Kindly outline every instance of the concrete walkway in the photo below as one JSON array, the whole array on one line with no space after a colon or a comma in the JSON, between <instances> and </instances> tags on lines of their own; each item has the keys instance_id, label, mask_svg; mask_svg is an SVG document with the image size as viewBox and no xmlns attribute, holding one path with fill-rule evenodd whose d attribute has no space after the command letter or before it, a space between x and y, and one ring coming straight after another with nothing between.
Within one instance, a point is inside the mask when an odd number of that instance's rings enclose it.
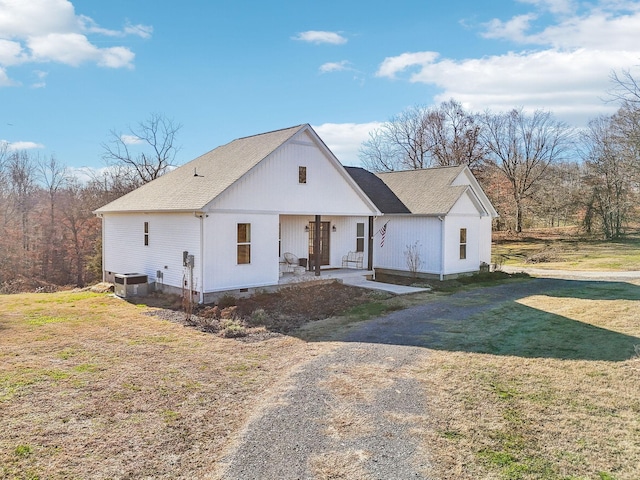
<instances>
[{"instance_id":1,"label":"concrete walkway","mask_svg":"<svg viewBox=\"0 0 640 480\"><path fill-rule=\"evenodd\" d=\"M344 268L342 269L332 269L322 270L321 276L315 276L313 272L307 271L298 275L288 273L282 276L279 282L279 286L288 286L305 282L323 281L330 280L337 280L347 285L376 290L384 291L398 295L429 291L431 289L425 288L419 288L378 282L367 280L367 277L372 277L375 272L370 270L348 269Z\"/></svg>"},{"instance_id":2,"label":"concrete walkway","mask_svg":"<svg viewBox=\"0 0 640 480\"><path fill-rule=\"evenodd\" d=\"M391 284L367 280L363 275L358 277L349 277L342 280L343 284L369 289L379 290L399 295L430 291L430 289Z\"/></svg>"}]
</instances>

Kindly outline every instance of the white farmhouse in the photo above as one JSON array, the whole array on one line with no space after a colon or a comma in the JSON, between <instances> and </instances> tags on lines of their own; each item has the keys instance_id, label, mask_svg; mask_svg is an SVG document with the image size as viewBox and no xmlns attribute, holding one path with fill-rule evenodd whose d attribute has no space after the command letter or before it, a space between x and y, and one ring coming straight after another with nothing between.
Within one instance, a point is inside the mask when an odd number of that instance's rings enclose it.
<instances>
[{"instance_id":1,"label":"white farmhouse","mask_svg":"<svg viewBox=\"0 0 640 480\"><path fill-rule=\"evenodd\" d=\"M103 218L103 268L105 281L113 281L115 274L134 272L144 274L165 291L179 291L187 286L198 292L200 302L207 302L222 291L247 290L278 284L284 254L289 253L300 259L305 259L319 276L321 269L342 267L342 257L363 243L359 240L369 236L369 219L381 214L309 125L299 126L239 139L215 149L102 207L94 212ZM368 242L363 242L364 257L368 259ZM319 262L315 262L314 250L318 252Z\"/></svg>"},{"instance_id":2,"label":"white farmhouse","mask_svg":"<svg viewBox=\"0 0 640 480\"><path fill-rule=\"evenodd\" d=\"M217 148L104 206L94 212L103 219L103 275L105 281L113 281L116 274L137 273L146 275L151 283L165 291L179 292L187 288L196 292L200 302L210 302L223 292L243 292L278 284L284 268L290 272L286 259L296 259L296 271L305 266L320 276L324 270L348 267L362 269L364 274L374 269L384 273L409 273L444 278L453 275L478 271L482 262L491 263L491 218L498 216L468 168L456 167L374 175L366 170L342 166L309 124L238 139ZM407 249L410 245L416 249L420 262L416 272L407 266Z\"/></svg>"}]
</instances>

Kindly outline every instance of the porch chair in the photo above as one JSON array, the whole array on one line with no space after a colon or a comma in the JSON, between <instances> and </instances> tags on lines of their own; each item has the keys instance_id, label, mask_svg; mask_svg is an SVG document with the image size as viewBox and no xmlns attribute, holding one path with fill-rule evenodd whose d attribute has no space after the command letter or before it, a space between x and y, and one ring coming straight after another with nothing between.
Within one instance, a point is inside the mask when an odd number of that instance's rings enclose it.
<instances>
[{"instance_id":1,"label":"porch chair","mask_svg":"<svg viewBox=\"0 0 640 480\"><path fill-rule=\"evenodd\" d=\"M295 267L299 266L299 261L298 257L291 253L287 252L283 254L285 271L288 272L293 272L295 271Z\"/></svg>"}]
</instances>

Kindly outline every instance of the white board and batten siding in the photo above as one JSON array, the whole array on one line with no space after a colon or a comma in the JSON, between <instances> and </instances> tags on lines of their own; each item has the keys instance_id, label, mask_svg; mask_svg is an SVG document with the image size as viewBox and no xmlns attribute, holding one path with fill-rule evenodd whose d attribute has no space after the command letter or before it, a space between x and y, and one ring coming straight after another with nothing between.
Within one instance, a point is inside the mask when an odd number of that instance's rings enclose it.
<instances>
[{"instance_id":1,"label":"white board and batten siding","mask_svg":"<svg viewBox=\"0 0 640 480\"><path fill-rule=\"evenodd\" d=\"M406 252L408 247L417 243L417 249L421 262L418 272L429 274L440 274L442 261L441 238L441 221L435 217L411 215L386 215L375 219L374 224L374 268L402 271L408 271L407 258ZM379 230L387 223L384 246L381 246L382 235Z\"/></svg>"},{"instance_id":2,"label":"white board and batten siding","mask_svg":"<svg viewBox=\"0 0 640 480\"><path fill-rule=\"evenodd\" d=\"M211 203L210 210L223 211L271 212L280 214L367 215L372 215L376 213L363 197L358 194L357 188L347 173L316 145L305 131L303 134L278 149L258 164ZM299 183L299 167L306 167L306 183Z\"/></svg>"},{"instance_id":3,"label":"white board and batten siding","mask_svg":"<svg viewBox=\"0 0 640 480\"><path fill-rule=\"evenodd\" d=\"M184 273L182 252L186 250L195 255L196 266L193 273L200 271L200 219L191 214L181 213L164 213L111 214L103 216L104 240L104 269L108 281L110 275L121 273L138 273L148 275L150 283L156 281L156 271L163 271L163 278L158 282L178 287L182 285ZM144 244L144 223L148 221L148 245Z\"/></svg>"},{"instance_id":4,"label":"white board and batten siding","mask_svg":"<svg viewBox=\"0 0 640 480\"><path fill-rule=\"evenodd\" d=\"M258 287L277 284L279 277L278 228L279 216L275 214L235 213L210 213L204 222L205 264L205 292L211 292ZM240 222L250 224L250 252L250 264L238 264L237 249L237 227Z\"/></svg>"},{"instance_id":5,"label":"white board and batten siding","mask_svg":"<svg viewBox=\"0 0 640 480\"><path fill-rule=\"evenodd\" d=\"M443 274L448 275L475 272L479 270L481 262L489 263L491 254L491 218L485 211L480 211L477 204L473 200L472 195L469 191L460 197L445 219L445 239L444 254L445 262ZM466 229L466 258L460 258L460 229Z\"/></svg>"},{"instance_id":6,"label":"white board and batten siding","mask_svg":"<svg viewBox=\"0 0 640 480\"><path fill-rule=\"evenodd\" d=\"M346 216L323 216L320 221L330 223L329 239L330 264L321 268L342 268L342 257L351 252L355 252L357 247L357 224L361 222L364 226L364 257L363 268L367 267L366 261L368 254L368 217L362 216L358 217ZM281 254L289 252L299 258L308 258L310 232L305 229L311 222L315 221L315 216L285 215L280 217L281 229L280 246ZM336 231L332 231L334 226Z\"/></svg>"}]
</instances>

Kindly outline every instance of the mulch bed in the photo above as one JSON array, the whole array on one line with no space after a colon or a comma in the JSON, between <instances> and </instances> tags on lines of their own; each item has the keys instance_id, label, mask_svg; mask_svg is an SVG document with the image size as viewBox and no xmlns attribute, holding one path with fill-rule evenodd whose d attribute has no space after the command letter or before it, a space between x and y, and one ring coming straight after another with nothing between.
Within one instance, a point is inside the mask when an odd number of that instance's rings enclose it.
<instances>
[{"instance_id":1,"label":"mulch bed","mask_svg":"<svg viewBox=\"0 0 640 480\"><path fill-rule=\"evenodd\" d=\"M171 302L161 298L138 298L135 302L157 307L148 314L203 331L229 337L235 337L243 341L259 341L291 332L308 322L327 318L338 315L353 307L372 300L372 292L364 289L335 282L324 284L297 285L269 293L260 293L244 298L225 296L220 299L217 305L198 306L191 315L187 315L179 306L179 302Z\"/></svg>"}]
</instances>

